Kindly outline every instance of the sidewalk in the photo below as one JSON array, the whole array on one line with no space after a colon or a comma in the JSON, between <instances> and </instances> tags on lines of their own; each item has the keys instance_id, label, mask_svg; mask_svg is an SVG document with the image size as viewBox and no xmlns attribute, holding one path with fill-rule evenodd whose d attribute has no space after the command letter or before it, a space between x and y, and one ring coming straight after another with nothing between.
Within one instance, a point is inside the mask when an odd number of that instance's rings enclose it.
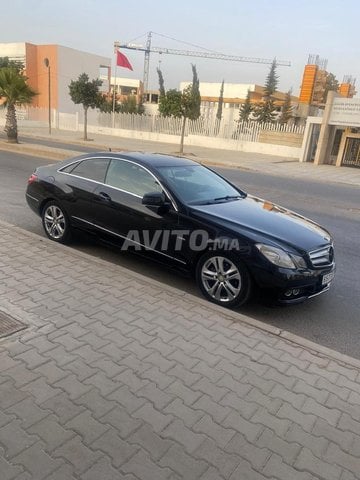
<instances>
[{"instance_id":1,"label":"sidewalk","mask_svg":"<svg viewBox=\"0 0 360 480\"><path fill-rule=\"evenodd\" d=\"M212 305L200 299L114 265L49 241L0 221L0 310L25 323L28 328L0 341L0 480L122 480L193 480L266 480L355 480L360 478L360 362L229 311Z\"/></svg>"},{"instance_id":2,"label":"sidewalk","mask_svg":"<svg viewBox=\"0 0 360 480\"><path fill-rule=\"evenodd\" d=\"M334 183L342 183L356 186L360 186L360 169L345 167L338 168L331 165L325 165L315 166L311 163L301 163L296 160L284 157L227 150L222 150L192 146L187 148L185 138L185 156L188 155L195 160L211 165L245 169L278 176L296 178ZM115 150L141 150L162 153L175 153L178 149L178 145L157 142L143 141L135 139L96 134L88 134L92 141L84 142L81 138L82 132L75 132L60 130L53 130L51 138L46 128L27 128L22 127L19 135L26 135L41 139L49 139L74 144L74 151L77 145L92 147L102 151L111 148Z\"/></svg>"}]
</instances>

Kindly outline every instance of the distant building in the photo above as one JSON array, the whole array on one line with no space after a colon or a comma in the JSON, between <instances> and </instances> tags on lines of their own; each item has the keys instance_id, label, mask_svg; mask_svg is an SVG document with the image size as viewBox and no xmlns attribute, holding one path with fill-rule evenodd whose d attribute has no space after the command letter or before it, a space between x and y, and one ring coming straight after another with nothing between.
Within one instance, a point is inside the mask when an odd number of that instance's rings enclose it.
<instances>
[{"instance_id":1,"label":"distant building","mask_svg":"<svg viewBox=\"0 0 360 480\"><path fill-rule=\"evenodd\" d=\"M265 94L264 87L256 84L235 84L225 83L223 97L223 114L224 118L238 116L238 110L245 101L248 93L250 94L250 102L255 105L262 102ZM221 87L221 83L214 83L200 82L199 87L201 98L201 105L202 115L210 117L216 115ZM278 112L280 112L285 99L286 92L276 91L272 97ZM291 99L295 111L298 103L298 97L292 96ZM192 82L180 82L180 89L181 91Z\"/></svg>"},{"instance_id":2,"label":"distant building","mask_svg":"<svg viewBox=\"0 0 360 480\"><path fill-rule=\"evenodd\" d=\"M0 57L9 57L9 59L21 61L25 67L25 74L29 78L28 83L38 94L33 101L33 106L44 108L48 108L48 69L43 61L47 58L49 62L50 70L51 108L70 113L77 111L78 107L73 103L69 95L69 85L72 80L76 80L81 73L87 73L91 79L96 78L100 78L102 72L106 71L108 75L105 75L106 80L102 88L107 91L109 87L109 79L112 59L58 45L37 45L25 42L19 43L0 43Z\"/></svg>"},{"instance_id":3,"label":"distant building","mask_svg":"<svg viewBox=\"0 0 360 480\"><path fill-rule=\"evenodd\" d=\"M121 77L116 77L110 76L110 85L109 92L112 94L115 89L117 101L122 102L130 96L136 97L137 103L140 103L143 93L143 84L141 80ZM106 80L106 76L102 76L101 79Z\"/></svg>"},{"instance_id":4,"label":"distant building","mask_svg":"<svg viewBox=\"0 0 360 480\"><path fill-rule=\"evenodd\" d=\"M345 75L343 79L343 82L339 84L338 94L339 92L341 96L348 98L353 98L356 94L355 85L356 79L353 77L349 75Z\"/></svg>"},{"instance_id":5,"label":"distant building","mask_svg":"<svg viewBox=\"0 0 360 480\"><path fill-rule=\"evenodd\" d=\"M325 105L328 89L328 81L331 76L331 73L327 71L327 60L319 57L319 55L309 55L308 62L304 69L299 98L299 112L301 117L306 117L309 115L315 115L319 109L323 109ZM343 82L339 84L338 93L344 97L351 98L356 94L355 87L355 79L348 75L344 77Z\"/></svg>"},{"instance_id":6,"label":"distant building","mask_svg":"<svg viewBox=\"0 0 360 480\"><path fill-rule=\"evenodd\" d=\"M111 76L109 92L111 95L115 89L117 102L123 103L130 96L134 96L136 99L136 103L138 104L143 102L146 114L154 114L158 113L158 108L157 106L159 98L159 90L149 90L144 92L143 82L138 79L133 79L125 77L116 77ZM102 76L101 79L106 80L106 76Z\"/></svg>"}]
</instances>

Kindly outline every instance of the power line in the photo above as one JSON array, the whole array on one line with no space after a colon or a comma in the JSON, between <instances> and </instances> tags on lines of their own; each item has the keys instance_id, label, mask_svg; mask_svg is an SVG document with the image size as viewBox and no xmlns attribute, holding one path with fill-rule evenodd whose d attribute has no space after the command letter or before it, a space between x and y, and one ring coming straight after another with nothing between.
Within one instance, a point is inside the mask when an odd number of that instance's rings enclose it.
<instances>
[{"instance_id":1,"label":"power line","mask_svg":"<svg viewBox=\"0 0 360 480\"><path fill-rule=\"evenodd\" d=\"M162 34L156 32L152 32L159 36L175 41L183 44L187 45L204 50L209 52L216 53L220 53L216 51L211 49L191 43L185 41L179 40L175 38Z\"/></svg>"}]
</instances>

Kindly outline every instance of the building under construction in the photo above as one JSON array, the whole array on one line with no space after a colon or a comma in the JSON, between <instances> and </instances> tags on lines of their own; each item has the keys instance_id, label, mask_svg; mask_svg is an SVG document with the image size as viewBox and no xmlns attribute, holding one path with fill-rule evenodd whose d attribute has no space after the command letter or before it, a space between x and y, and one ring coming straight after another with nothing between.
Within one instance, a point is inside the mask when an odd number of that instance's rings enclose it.
<instances>
[{"instance_id":1,"label":"building under construction","mask_svg":"<svg viewBox=\"0 0 360 480\"><path fill-rule=\"evenodd\" d=\"M327 92L334 89L335 84L339 94L347 98L351 98L356 94L355 87L355 78L348 75L344 76L343 82L337 85L335 78L327 69L327 60L319 57L319 55L309 55L308 62L305 66L302 81L299 98L299 117L305 117L316 114L319 108L324 108L326 102ZM331 79L334 82L331 84Z\"/></svg>"}]
</instances>

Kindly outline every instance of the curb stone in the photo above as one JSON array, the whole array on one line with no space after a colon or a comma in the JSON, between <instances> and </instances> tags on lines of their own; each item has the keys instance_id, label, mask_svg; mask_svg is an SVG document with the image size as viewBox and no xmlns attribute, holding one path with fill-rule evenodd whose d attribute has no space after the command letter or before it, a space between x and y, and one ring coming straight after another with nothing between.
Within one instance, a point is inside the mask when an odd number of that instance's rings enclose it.
<instances>
[{"instance_id":1,"label":"curb stone","mask_svg":"<svg viewBox=\"0 0 360 480\"><path fill-rule=\"evenodd\" d=\"M44 148L43 145L22 143L18 144L8 144L0 141L0 150L15 153L22 153L26 155L47 158L56 161L60 161L83 154L84 152L74 150L70 150L53 147L48 147ZM194 158L189 154L183 154L184 157L206 166L251 171L259 171L259 169L253 168L252 169L236 164L230 162L225 165L215 161L198 157ZM109 151L107 146L94 144L92 146L99 149L99 152L105 152ZM112 149L110 153L124 152L129 151L128 149ZM72 142L68 142L66 143L82 146L83 144ZM45 138L43 137L32 137L37 138L40 140ZM53 143L64 143L56 140Z\"/></svg>"},{"instance_id":2,"label":"curb stone","mask_svg":"<svg viewBox=\"0 0 360 480\"><path fill-rule=\"evenodd\" d=\"M5 142L0 141L0 150L9 152L14 153L22 153L26 155L35 156L40 157L47 158L59 161L81 154L83 152L61 149L50 147L42 146L42 145L22 143L18 144L8 144Z\"/></svg>"},{"instance_id":3,"label":"curb stone","mask_svg":"<svg viewBox=\"0 0 360 480\"><path fill-rule=\"evenodd\" d=\"M111 266L112 269L126 270L128 276L143 283L160 288L161 290L184 298L190 302L201 306L205 306L224 318L230 320L235 323L243 323L257 329L282 339L288 342L299 346L310 352L336 361L355 368L360 369L360 360L341 353L327 347L323 346L287 331L278 328L260 321L216 305L206 300L186 292L182 292L176 288L147 277L141 274L130 270L102 259L94 257L86 253L77 251L68 246L57 244L57 248L61 249L69 255L75 257L79 257L97 264L107 267ZM10 229L28 238L54 245L54 242L46 238L40 237L36 234L25 230L0 219L0 227ZM19 318L19 313L11 307L9 313Z\"/></svg>"}]
</instances>

